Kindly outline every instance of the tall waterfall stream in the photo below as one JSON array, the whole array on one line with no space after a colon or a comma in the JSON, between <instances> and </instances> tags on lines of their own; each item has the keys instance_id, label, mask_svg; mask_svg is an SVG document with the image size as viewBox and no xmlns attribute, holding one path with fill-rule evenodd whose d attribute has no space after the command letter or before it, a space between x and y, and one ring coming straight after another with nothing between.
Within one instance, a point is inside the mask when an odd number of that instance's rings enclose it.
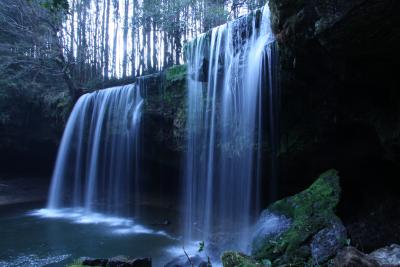
<instances>
[{"instance_id":1,"label":"tall waterfall stream","mask_svg":"<svg viewBox=\"0 0 400 267\"><path fill-rule=\"evenodd\" d=\"M260 207L260 177L261 169L260 162L264 115L263 98L271 97L275 92L272 70L274 37L270 25L270 12L267 5L262 10L260 19L255 12L250 20L246 17L229 23L213 29L211 34L203 34L189 44L187 53L189 69L188 80L188 148L185 161L184 186L185 212L185 241L201 240L221 246L225 249L239 249L246 252L249 242L250 230L253 220ZM221 238L224 233L229 233L229 239ZM264 77L266 71L268 77ZM268 120L273 124L273 120Z\"/></svg>"}]
</instances>

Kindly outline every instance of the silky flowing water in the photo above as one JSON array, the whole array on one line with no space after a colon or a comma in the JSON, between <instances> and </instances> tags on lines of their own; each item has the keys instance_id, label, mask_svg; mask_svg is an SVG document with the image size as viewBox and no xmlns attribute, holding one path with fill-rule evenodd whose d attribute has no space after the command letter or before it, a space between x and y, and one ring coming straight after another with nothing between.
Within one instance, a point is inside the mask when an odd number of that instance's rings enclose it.
<instances>
[{"instance_id":1,"label":"silky flowing water","mask_svg":"<svg viewBox=\"0 0 400 267\"><path fill-rule=\"evenodd\" d=\"M100 212L117 215L130 215L132 205L139 199L140 163L140 127L141 107L143 103L139 87L134 84L125 86L111 88L84 95L76 103L67 123L60 146L51 185L47 208L51 210L68 207L78 208L83 213Z\"/></svg>"},{"instance_id":2,"label":"silky flowing water","mask_svg":"<svg viewBox=\"0 0 400 267\"><path fill-rule=\"evenodd\" d=\"M187 50L188 72L188 121L187 125L188 137L184 179L185 219L185 238L187 242L202 240L226 249L248 250L250 231L254 216L258 213L260 207L261 147L265 120L270 122L269 131L274 132L274 109L272 105L268 114L272 117L265 119L265 99L272 99L275 93L273 71L274 38L270 25L270 12L267 4L260 13L255 12L249 16L212 29L211 33L203 34L190 43Z\"/></svg>"}]
</instances>

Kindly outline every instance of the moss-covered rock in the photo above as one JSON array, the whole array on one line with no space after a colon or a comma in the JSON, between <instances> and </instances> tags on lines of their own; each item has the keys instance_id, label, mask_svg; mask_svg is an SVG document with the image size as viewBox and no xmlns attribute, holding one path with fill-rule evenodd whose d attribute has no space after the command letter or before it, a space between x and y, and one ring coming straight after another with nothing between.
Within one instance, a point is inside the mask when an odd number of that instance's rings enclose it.
<instances>
[{"instance_id":1,"label":"moss-covered rock","mask_svg":"<svg viewBox=\"0 0 400 267\"><path fill-rule=\"evenodd\" d=\"M173 82L181 80L186 80L187 70L187 66L185 65L176 65L169 68L165 70L166 80L168 82Z\"/></svg>"},{"instance_id":2,"label":"moss-covered rock","mask_svg":"<svg viewBox=\"0 0 400 267\"><path fill-rule=\"evenodd\" d=\"M137 80L141 83L142 94L145 99L143 110L143 128L146 138L149 139L149 143L153 143L160 144L160 147L166 148L170 151L177 152L183 151L186 120L186 74L186 65L177 65L155 74L143 76Z\"/></svg>"},{"instance_id":3,"label":"moss-covered rock","mask_svg":"<svg viewBox=\"0 0 400 267\"><path fill-rule=\"evenodd\" d=\"M342 225L339 218L335 215L334 210L339 202L340 194L339 178L336 170L332 169L320 175L318 179L307 189L300 193L276 202L271 205L265 212L288 218L291 222L289 227L284 231L276 235L271 235L269 239L264 236L256 236L253 241L253 244L258 243L258 246L253 246L252 256L257 260L268 259L277 264L281 264L288 263L292 264L303 263L308 261L317 260L312 258L311 243L314 236L320 234L318 240L325 240L321 235L325 233L333 238L338 245L331 249L337 250L345 243L346 237L344 232L335 230L339 228L332 226ZM324 260L327 260L326 255L330 256L334 253L324 253ZM320 232L324 229L328 230ZM332 233L331 229L335 229ZM260 241L263 245L259 245ZM321 247L325 246L317 244Z\"/></svg>"},{"instance_id":4,"label":"moss-covered rock","mask_svg":"<svg viewBox=\"0 0 400 267\"><path fill-rule=\"evenodd\" d=\"M262 263L258 262L251 257L246 255L239 252L225 252L222 256L222 262L224 267L259 267L264 266Z\"/></svg>"}]
</instances>

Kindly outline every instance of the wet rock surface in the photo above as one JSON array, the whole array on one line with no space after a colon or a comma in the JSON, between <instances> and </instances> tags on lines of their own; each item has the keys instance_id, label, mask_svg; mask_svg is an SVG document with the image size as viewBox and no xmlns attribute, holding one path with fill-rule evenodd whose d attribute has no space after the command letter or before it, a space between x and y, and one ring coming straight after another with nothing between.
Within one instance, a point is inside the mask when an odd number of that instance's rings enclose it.
<instances>
[{"instance_id":1,"label":"wet rock surface","mask_svg":"<svg viewBox=\"0 0 400 267\"><path fill-rule=\"evenodd\" d=\"M335 267L377 267L381 266L388 267L393 267L400 266L400 246L396 244L392 244L392 245L379 249L369 254L366 254L353 247L346 247L339 251L339 252L335 258L333 263Z\"/></svg>"},{"instance_id":2,"label":"wet rock surface","mask_svg":"<svg viewBox=\"0 0 400 267\"><path fill-rule=\"evenodd\" d=\"M346 247L338 253L339 254L335 257L334 264L335 267L378 267L379 265L374 259L356 249L357 248L351 247Z\"/></svg>"},{"instance_id":3,"label":"wet rock surface","mask_svg":"<svg viewBox=\"0 0 400 267\"><path fill-rule=\"evenodd\" d=\"M207 259L204 258L198 255L190 257L190 261L189 259L186 255L182 255L173 259L165 265L163 266L166 267L210 267L208 264Z\"/></svg>"},{"instance_id":4,"label":"wet rock surface","mask_svg":"<svg viewBox=\"0 0 400 267\"><path fill-rule=\"evenodd\" d=\"M272 214L269 210L265 210L261 215L256 225L253 235L252 247L253 253L255 253L262 250L266 243L279 237L283 233L289 229L292 224L292 220L284 215L280 215L273 213Z\"/></svg>"},{"instance_id":5,"label":"wet rock surface","mask_svg":"<svg viewBox=\"0 0 400 267\"><path fill-rule=\"evenodd\" d=\"M345 228L340 220L333 220L331 225L319 231L317 234L313 236L311 243L311 252L312 258L314 263L318 264L319 263L323 263L334 256L335 256L339 249L342 248L347 238L347 233Z\"/></svg>"},{"instance_id":6,"label":"wet rock surface","mask_svg":"<svg viewBox=\"0 0 400 267\"><path fill-rule=\"evenodd\" d=\"M144 258L128 259L124 257L120 256L108 259L85 259L82 261L82 265L85 266L98 266L117 267L151 267L152 263L151 258Z\"/></svg>"},{"instance_id":7,"label":"wet rock surface","mask_svg":"<svg viewBox=\"0 0 400 267\"><path fill-rule=\"evenodd\" d=\"M376 250L368 255L381 265L392 266L400 266L400 245L394 244L391 245L377 250Z\"/></svg>"}]
</instances>

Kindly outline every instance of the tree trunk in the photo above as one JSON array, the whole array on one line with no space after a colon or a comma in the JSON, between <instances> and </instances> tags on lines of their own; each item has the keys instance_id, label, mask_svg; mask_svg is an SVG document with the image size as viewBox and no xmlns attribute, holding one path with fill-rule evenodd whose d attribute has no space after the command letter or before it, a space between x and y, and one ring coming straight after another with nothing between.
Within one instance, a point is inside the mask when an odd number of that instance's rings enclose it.
<instances>
[{"instance_id":1,"label":"tree trunk","mask_svg":"<svg viewBox=\"0 0 400 267\"><path fill-rule=\"evenodd\" d=\"M133 0L132 13L132 17L131 24L132 22L131 29L131 41L132 45L131 52L131 75L134 76L135 76L136 66L136 54L137 50L135 48L136 43L135 45L136 27L136 15L135 11L138 5L137 0Z\"/></svg>"},{"instance_id":2,"label":"tree trunk","mask_svg":"<svg viewBox=\"0 0 400 267\"><path fill-rule=\"evenodd\" d=\"M104 75L104 71L105 49L105 35L106 9L106 0L103 0L102 10L103 9L102 16L102 20L101 39L101 43L100 60L100 66L101 74Z\"/></svg>"},{"instance_id":3,"label":"tree trunk","mask_svg":"<svg viewBox=\"0 0 400 267\"><path fill-rule=\"evenodd\" d=\"M74 23L75 17L75 0L72 0L71 11L70 34L70 42L69 60L71 63L74 59L74 50L75 32L75 27Z\"/></svg>"},{"instance_id":4,"label":"tree trunk","mask_svg":"<svg viewBox=\"0 0 400 267\"><path fill-rule=\"evenodd\" d=\"M157 49L158 43L157 26L155 19L153 17L153 29L152 33L153 37L153 51L152 49L153 55L153 67L154 71L157 71L158 69L158 47Z\"/></svg>"},{"instance_id":5,"label":"tree trunk","mask_svg":"<svg viewBox=\"0 0 400 267\"><path fill-rule=\"evenodd\" d=\"M105 34L105 38L104 43L105 41L104 58L104 80L108 80L109 78L109 35L109 30L110 12L110 0L107 0L106 3L106 19Z\"/></svg>"},{"instance_id":6,"label":"tree trunk","mask_svg":"<svg viewBox=\"0 0 400 267\"><path fill-rule=\"evenodd\" d=\"M146 40L145 44L147 49L146 50L146 66L148 71L151 72L153 68L151 60L152 53L151 55L152 50L151 37L151 18L149 14L146 19L146 26L145 30L146 36Z\"/></svg>"},{"instance_id":7,"label":"tree trunk","mask_svg":"<svg viewBox=\"0 0 400 267\"><path fill-rule=\"evenodd\" d=\"M83 7L82 16L81 26L82 28L81 33L82 37L81 38L82 42L81 53L81 81L83 84L86 80L87 65L86 67L87 54L86 51L88 46L87 45L87 41L86 37L87 27L87 1L83 0L83 4L82 9Z\"/></svg>"},{"instance_id":8,"label":"tree trunk","mask_svg":"<svg viewBox=\"0 0 400 267\"><path fill-rule=\"evenodd\" d=\"M129 0L125 0L124 8L124 12L123 39L123 55L122 70L122 74L123 78L125 78L127 74L127 47L128 29L128 18L129 4Z\"/></svg>"},{"instance_id":9,"label":"tree trunk","mask_svg":"<svg viewBox=\"0 0 400 267\"><path fill-rule=\"evenodd\" d=\"M98 73L98 33L99 15L99 11L100 13L99 6L99 0L95 0L96 4L95 19L95 31L94 35L93 62L93 69L92 73L93 77L96 77Z\"/></svg>"},{"instance_id":10,"label":"tree trunk","mask_svg":"<svg viewBox=\"0 0 400 267\"><path fill-rule=\"evenodd\" d=\"M116 52L118 48L117 47L117 39L119 27L119 0L114 0L114 13L113 17L115 29L114 27L113 45L112 62L112 78L117 77L117 65Z\"/></svg>"}]
</instances>

